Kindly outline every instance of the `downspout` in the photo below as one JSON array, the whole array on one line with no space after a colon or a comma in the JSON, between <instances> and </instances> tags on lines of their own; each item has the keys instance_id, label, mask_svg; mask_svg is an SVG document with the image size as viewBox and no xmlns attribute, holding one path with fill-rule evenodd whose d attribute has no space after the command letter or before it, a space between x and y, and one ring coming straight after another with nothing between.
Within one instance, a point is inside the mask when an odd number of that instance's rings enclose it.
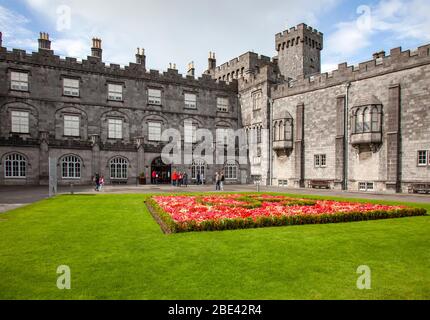
<instances>
[{"instance_id":1,"label":"downspout","mask_svg":"<svg viewBox=\"0 0 430 320\"><path fill-rule=\"evenodd\" d=\"M273 106L274 100L271 98L269 98L269 109L270 107L269 114L269 180L270 178L269 186L273 186Z\"/></svg>"},{"instance_id":2,"label":"downspout","mask_svg":"<svg viewBox=\"0 0 430 320\"><path fill-rule=\"evenodd\" d=\"M348 182L349 178L348 176L349 156L349 152L348 154L349 146L349 134L348 130L349 122L349 91L351 84L352 83L348 82L345 85L346 92L345 97L344 123L344 161L343 165L344 175L344 190L347 191L348 189Z\"/></svg>"}]
</instances>

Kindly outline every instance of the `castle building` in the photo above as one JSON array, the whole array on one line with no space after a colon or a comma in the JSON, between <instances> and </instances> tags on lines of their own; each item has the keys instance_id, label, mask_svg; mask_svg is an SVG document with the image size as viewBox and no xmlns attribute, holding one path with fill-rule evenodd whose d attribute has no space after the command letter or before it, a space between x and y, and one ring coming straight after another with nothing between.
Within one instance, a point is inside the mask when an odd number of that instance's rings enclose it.
<instances>
[{"instance_id":1,"label":"castle building","mask_svg":"<svg viewBox=\"0 0 430 320\"><path fill-rule=\"evenodd\" d=\"M38 52L29 54L21 50L8 51L0 45L0 184L46 184L48 177L48 158L57 158L59 183L89 183L93 174L100 173L111 183L134 183L141 174L148 176L154 169L160 172L164 182L169 182L172 170L188 171L193 178L201 171L211 183L215 171L224 170L230 183L249 183L258 179L262 184L303 188L309 187L374 192L430 191L430 45L423 46L412 52L394 48L388 56L383 52L375 53L372 59L355 66L341 64L332 73L321 73L321 51L323 47L323 34L303 23L275 36L276 57L272 58L249 52L218 67L214 52L209 55L208 70L196 80L192 63L185 78L173 67L163 74L153 70L147 71L144 51L139 49L134 63L124 68L112 64L107 67L102 61L101 39L94 39L91 56L81 62L71 58L61 59L51 51L51 43L47 34L41 34ZM246 166L233 159L222 164L211 165L198 158L192 164L174 167L165 165L160 157L161 148L160 133L165 128L176 128L182 131L184 141L198 128L208 128L212 131L243 128L256 142L250 149Z\"/></svg>"}]
</instances>

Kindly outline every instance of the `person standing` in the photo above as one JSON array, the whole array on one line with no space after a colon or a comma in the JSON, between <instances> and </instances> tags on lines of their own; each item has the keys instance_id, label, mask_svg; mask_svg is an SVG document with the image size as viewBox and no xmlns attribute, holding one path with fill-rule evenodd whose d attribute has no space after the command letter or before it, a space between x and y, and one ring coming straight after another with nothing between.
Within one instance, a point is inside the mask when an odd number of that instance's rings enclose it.
<instances>
[{"instance_id":1,"label":"person standing","mask_svg":"<svg viewBox=\"0 0 430 320\"><path fill-rule=\"evenodd\" d=\"M99 191L100 185L100 175L98 174L96 174L95 178L95 182L96 188L95 186L95 191Z\"/></svg>"},{"instance_id":2,"label":"person standing","mask_svg":"<svg viewBox=\"0 0 430 320\"><path fill-rule=\"evenodd\" d=\"M203 179L205 179L204 174L203 172L201 175L201 184L204 185L205 184L205 180Z\"/></svg>"},{"instance_id":3,"label":"person standing","mask_svg":"<svg viewBox=\"0 0 430 320\"><path fill-rule=\"evenodd\" d=\"M156 184L156 178L157 174L155 170L153 170L152 175L152 184Z\"/></svg>"},{"instance_id":4,"label":"person standing","mask_svg":"<svg viewBox=\"0 0 430 320\"><path fill-rule=\"evenodd\" d=\"M179 172L178 177L178 187L181 187L183 180L183 176L182 172Z\"/></svg>"},{"instance_id":5,"label":"person standing","mask_svg":"<svg viewBox=\"0 0 430 320\"><path fill-rule=\"evenodd\" d=\"M224 172L222 172L220 178L220 190L223 191L224 191L224 187L225 177Z\"/></svg>"},{"instance_id":6,"label":"person standing","mask_svg":"<svg viewBox=\"0 0 430 320\"><path fill-rule=\"evenodd\" d=\"M201 176L199 171L197 174L196 180L196 184L199 185L201 184Z\"/></svg>"},{"instance_id":7,"label":"person standing","mask_svg":"<svg viewBox=\"0 0 430 320\"><path fill-rule=\"evenodd\" d=\"M184 171L183 178L183 183L185 187L188 187L188 174L185 172Z\"/></svg>"},{"instance_id":8,"label":"person standing","mask_svg":"<svg viewBox=\"0 0 430 320\"><path fill-rule=\"evenodd\" d=\"M220 189L220 176L219 172L216 172L215 178L216 190L217 191L221 190Z\"/></svg>"}]
</instances>

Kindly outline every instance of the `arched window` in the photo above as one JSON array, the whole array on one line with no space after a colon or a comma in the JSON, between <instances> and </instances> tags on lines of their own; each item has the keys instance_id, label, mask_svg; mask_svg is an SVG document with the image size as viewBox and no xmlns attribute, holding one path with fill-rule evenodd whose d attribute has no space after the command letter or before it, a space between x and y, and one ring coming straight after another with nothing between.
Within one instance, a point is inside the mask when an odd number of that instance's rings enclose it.
<instances>
[{"instance_id":1,"label":"arched window","mask_svg":"<svg viewBox=\"0 0 430 320\"><path fill-rule=\"evenodd\" d=\"M197 159L193 161L192 166L192 179L196 181L199 175L202 180L205 176L206 161L199 159Z\"/></svg>"},{"instance_id":2,"label":"arched window","mask_svg":"<svg viewBox=\"0 0 430 320\"><path fill-rule=\"evenodd\" d=\"M285 126L285 140L292 140L292 120L290 119L286 121Z\"/></svg>"},{"instance_id":3,"label":"arched window","mask_svg":"<svg viewBox=\"0 0 430 320\"><path fill-rule=\"evenodd\" d=\"M371 113L371 109L369 108L365 108L363 112L363 132L371 132L371 120L372 122Z\"/></svg>"},{"instance_id":4,"label":"arched window","mask_svg":"<svg viewBox=\"0 0 430 320\"><path fill-rule=\"evenodd\" d=\"M27 161L23 155L19 154L11 154L7 156L6 156L4 165L5 169L5 177L8 178L24 178L26 177L26 173Z\"/></svg>"},{"instance_id":5,"label":"arched window","mask_svg":"<svg viewBox=\"0 0 430 320\"><path fill-rule=\"evenodd\" d=\"M280 121L279 126L279 136L278 136L280 141L284 141L285 139L285 129L284 122L282 121Z\"/></svg>"},{"instance_id":6,"label":"arched window","mask_svg":"<svg viewBox=\"0 0 430 320\"><path fill-rule=\"evenodd\" d=\"M372 132L379 132L380 130L380 126L379 113L377 108L373 106L371 114L372 128L371 127Z\"/></svg>"},{"instance_id":7,"label":"arched window","mask_svg":"<svg viewBox=\"0 0 430 320\"><path fill-rule=\"evenodd\" d=\"M115 157L117 158L113 158L110 162L110 178L115 180L116 179L127 179L128 177L128 162L125 158L119 157Z\"/></svg>"},{"instance_id":8,"label":"arched window","mask_svg":"<svg viewBox=\"0 0 430 320\"><path fill-rule=\"evenodd\" d=\"M64 156L61 162L62 172L62 178L69 179L77 179L81 178L81 160L79 157L72 155L68 156Z\"/></svg>"},{"instance_id":9,"label":"arched window","mask_svg":"<svg viewBox=\"0 0 430 320\"><path fill-rule=\"evenodd\" d=\"M226 163L225 170L225 178L229 180L237 180L238 178L238 166L236 162L237 161L229 161Z\"/></svg>"},{"instance_id":10,"label":"arched window","mask_svg":"<svg viewBox=\"0 0 430 320\"><path fill-rule=\"evenodd\" d=\"M355 114L355 133L362 133L363 131L363 115L360 109L358 109Z\"/></svg>"},{"instance_id":11,"label":"arched window","mask_svg":"<svg viewBox=\"0 0 430 320\"><path fill-rule=\"evenodd\" d=\"M278 123L277 120L274 124L274 129L273 127L274 133L274 141L278 141L279 139L279 132L278 127Z\"/></svg>"}]
</instances>

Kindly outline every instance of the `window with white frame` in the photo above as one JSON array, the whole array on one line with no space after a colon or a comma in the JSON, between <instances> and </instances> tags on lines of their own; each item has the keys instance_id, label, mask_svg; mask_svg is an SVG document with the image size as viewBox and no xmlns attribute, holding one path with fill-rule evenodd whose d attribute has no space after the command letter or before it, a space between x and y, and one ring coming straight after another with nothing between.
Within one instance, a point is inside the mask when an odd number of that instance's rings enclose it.
<instances>
[{"instance_id":1,"label":"window with white frame","mask_svg":"<svg viewBox=\"0 0 430 320\"><path fill-rule=\"evenodd\" d=\"M20 133L25 134L29 133L29 112L23 111L12 111L11 114L11 129L13 133Z\"/></svg>"},{"instance_id":2,"label":"window with white frame","mask_svg":"<svg viewBox=\"0 0 430 320\"><path fill-rule=\"evenodd\" d=\"M64 156L61 162L62 172L62 178L67 179L80 179L81 177L81 160L79 157L72 155L68 156Z\"/></svg>"},{"instance_id":3,"label":"window with white frame","mask_svg":"<svg viewBox=\"0 0 430 320\"><path fill-rule=\"evenodd\" d=\"M419 151L418 152L418 166L428 166L426 165L430 164L428 157L429 152L425 150L421 150Z\"/></svg>"},{"instance_id":4,"label":"window with white frame","mask_svg":"<svg viewBox=\"0 0 430 320\"><path fill-rule=\"evenodd\" d=\"M110 178L113 180L123 180L128 178L128 162L125 158L119 157L115 158L110 161Z\"/></svg>"},{"instance_id":5,"label":"window with white frame","mask_svg":"<svg viewBox=\"0 0 430 320\"><path fill-rule=\"evenodd\" d=\"M192 122L192 120L185 120L184 125L184 139L185 143L196 143L197 141L197 125Z\"/></svg>"},{"instance_id":6,"label":"window with white frame","mask_svg":"<svg viewBox=\"0 0 430 320\"><path fill-rule=\"evenodd\" d=\"M238 166L236 162L237 161L228 161L225 167L225 175L226 179L231 180L237 180L238 176Z\"/></svg>"},{"instance_id":7,"label":"window with white frame","mask_svg":"<svg viewBox=\"0 0 430 320\"><path fill-rule=\"evenodd\" d=\"M6 155L4 162L5 174L5 178L25 178L26 176L27 166L27 162L24 156L20 154L11 154L7 156Z\"/></svg>"},{"instance_id":8,"label":"window with white frame","mask_svg":"<svg viewBox=\"0 0 430 320\"><path fill-rule=\"evenodd\" d=\"M77 79L64 78L63 81L63 93L66 97L67 96L79 97L80 93L79 84L79 80Z\"/></svg>"},{"instance_id":9,"label":"window with white frame","mask_svg":"<svg viewBox=\"0 0 430 320\"><path fill-rule=\"evenodd\" d=\"M122 131L123 123L122 119L108 119L108 138L111 139L122 139Z\"/></svg>"},{"instance_id":10,"label":"window with white frame","mask_svg":"<svg viewBox=\"0 0 430 320\"><path fill-rule=\"evenodd\" d=\"M228 112L229 110L229 99L227 98L222 97L218 97L217 100L217 110L220 112Z\"/></svg>"},{"instance_id":11,"label":"window with white frame","mask_svg":"<svg viewBox=\"0 0 430 320\"><path fill-rule=\"evenodd\" d=\"M123 101L123 85L115 84L108 84L108 100L113 101Z\"/></svg>"},{"instance_id":12,"label":"window with white frame","mask_svg":"<svg viewBox=\"0 0 430 320\"><path fill-rule=\"evenodd\" d=\"M327 166L327 159L326 154L319 154L314 156L314 166L318 168L318 167L322 167L322 168Z\"/></svg>"},{"instance_id":13,"label":"window with white frame","mask_svg":"<svg viewBox=\"0 0 430 320\"><path fill-rule=\"evenodd\" d=\"M64 136L75 137L79 137L80 135L80 116L66 115L64 117Z\"/></svg>"},{"instance_id":14,"label":"window with white frame","mask_svg":"<svg viewBox=\"0 0 430 320\"><path fill-rule=\"evenodd\" d=\"M148 125L148 139L151 141L161 141L161 123L159 122L149 122Z\"/></svg>"},{"instance_id":15,"label":"window with white frame","mask_svg":"<svg viewBox=\"0 0 430 320\"><path fill-rule=\"evenodd\" d=\"M194 160L192 164L192 180L197 180L198 175L200 175L200 179L205 176L206 161L199 159L196 160Z\"/></svg>"},{"instance_id":16,"label":"window with white frame","mask_svg":"<svg viewBox=\"0 0 430 320\"><path fill-rule=\"evenodd\" d=\"M184 94L185 104L185 108L190 109L196 109L197 107L197 98L196 94L186 93Z\"/></svg>"},{"instance_id":17,"label":"window with white frame","mask_svg":"<svg viewBox=\"0 0 430 320\"><path fill-rule=\"evenodd\" d=\"M359 182L359 190L361 191L365 191L365 192L369 191L373 191L374 189L374 183L372 182Z\"/></svg>"},{"instance_id":18,"label":"window with white frame","mask_svg":"<svg viewBox=\"0 0 430 320\"><path fill-rule=\"evenodd\" d=\"M157 89L148 89L148 104L157 105L161 105L161 90Z\"/></svg>"},{"instance_id":19,"label":"window with white frame","mask_svg":"<svg viewBox=\"0 0 430 320\"><path fill-rule=\"evenodd\" d=\"M12 73L11 71L11 88L12 90L23 91L28 91L29 86L28 83L28 73L24 72L17 72L13 71Z\"/></svg>"},{"instance_id":20,"label":"window with white frame","mask_svg":"<svg viewBox=\"0 0 430 320\"><path fill-rule=\"evenodd\" d=\"M220 144L226 145L228 144L229 130L228 128L217 128L216 131L216 135L217 143Z\"/></svg>"}]
</instances>

